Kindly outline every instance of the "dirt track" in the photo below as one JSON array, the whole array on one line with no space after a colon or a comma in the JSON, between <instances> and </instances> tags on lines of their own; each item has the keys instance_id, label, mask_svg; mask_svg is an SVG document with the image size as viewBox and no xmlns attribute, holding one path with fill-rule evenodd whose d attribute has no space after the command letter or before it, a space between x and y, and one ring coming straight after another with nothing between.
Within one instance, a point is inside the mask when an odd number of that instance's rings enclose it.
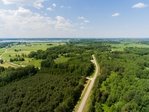
<instances>
[{"instance_id":1,"label":"dirt track","mask_svg":"<svg viewBox=\"0 0 149 112\"><path fill-rule=\"evenodd\" d=\"M99 67L96 59L94 55L92 55L93 59L92 61L95 65L95 72L93 77L90 82L90 84L89 84L85 94L84 95L82 99L78 108L77 112L83 112L83 110L86 104L87 100L94 85L96 79L98 75L99 69Z\"/></svg>"}]
</instances>

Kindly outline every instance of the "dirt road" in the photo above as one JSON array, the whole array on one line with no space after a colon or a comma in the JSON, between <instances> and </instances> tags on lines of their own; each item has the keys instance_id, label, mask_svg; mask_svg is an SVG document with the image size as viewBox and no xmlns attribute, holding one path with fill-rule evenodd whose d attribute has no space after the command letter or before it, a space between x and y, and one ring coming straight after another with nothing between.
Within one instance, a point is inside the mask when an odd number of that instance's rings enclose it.
<instances>
[{"instance_id":1,"label":"dirt road","mask_svg":"<svg viewBox=\"0 0 149 112\"><path fill-rule=\"evenodd\" d=\"M77 112L83 112L83 110L86 104L87 100L94 85L96 79L99 73L98 74L99 70L99 67L96 59L94 55L92 55L93 59L92 61L95 65L96 69L95 67L95 72L93 78L91 80L90 84L89 84L85 94L82 99L78 108Z\"/></svg>"}]
</instances>

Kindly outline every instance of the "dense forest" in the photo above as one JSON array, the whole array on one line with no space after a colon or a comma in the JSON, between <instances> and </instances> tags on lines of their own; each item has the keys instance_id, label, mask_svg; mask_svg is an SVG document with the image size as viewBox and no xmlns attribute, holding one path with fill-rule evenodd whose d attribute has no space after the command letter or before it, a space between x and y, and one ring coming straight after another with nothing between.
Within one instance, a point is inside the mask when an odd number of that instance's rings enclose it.
<instances>
[{"instance_id":1,"label":"dense forest","mask_svg":"<svg viewBox=\"0 0 149 112\"><path fill-rule=\"evenodd\" d=\"M106 51L102 53L97 53L96 55L101 68L101 74L98 78L94 88L94 91L92 95L92 101L90 104L90 112L148 112L149 108L149 50L148 48L144 48L128 47L130 48L125 48L124 51L112 51L108 52Z\"/></svg>"},{"instance_id":2,"label":"dense forest","mask_svg":"<svg viewBox=\"0 0 149 112\"><path fill-rule=\"evenodd\" d=\"M28 57L38 59L42 59L41 65L40 69L36 68L33 66L26 66L28 67L13 69L15 68L5 68L1 67L0 80L1 87L0 88L0 111L3 112L48 112L68 112L72 111L78 100L84 87L84 82L85 84L86 79L85 77L90 75L92 74L94 70L94 66L91 62L91 52L89 47L81 47L73 45L65 45L61 46L50 48L45 51L39 50L35 52L31 52L28 56ZM62 56L69 59L65 62L63 63L56 63L55 60Z\"/></svg>"},{"instance_id":3,"label":"dense forest","mask_svg":"<svg viewBox=\"0 0 149 112\"><path fill-rule=\"evenodd\" d=\"M11 67L7 69L3 68L5 67L0 67L0 87L5 85L16 80L18 80L22 78L26 78L24 77L35 75L37 73L38 69L31 65L29 66L27 66L23 68L16 68L18 69L12 68Z\"/></svg>"}]
</instances>

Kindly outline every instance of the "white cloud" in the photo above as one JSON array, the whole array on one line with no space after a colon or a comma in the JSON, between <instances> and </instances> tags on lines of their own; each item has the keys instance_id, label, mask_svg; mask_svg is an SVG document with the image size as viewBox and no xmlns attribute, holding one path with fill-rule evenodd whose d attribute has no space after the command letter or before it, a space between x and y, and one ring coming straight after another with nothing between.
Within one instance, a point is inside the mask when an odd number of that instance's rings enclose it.
<instances>
[{"instance_id":1,"label":"white cloud","mask_svg":"<svg viewBox=\"0 0 149 112\"><path fill-rule=\"evenodd\" d=\"M84 20L84 23L89 23L91 21L87 20Z\"/></svg>"},{"instance_id":2,"label":"white cloud","mask_svg":"<svg viewBox=\"0 0 149 112\"><path fill-rule=\"evenodd\" d=\"M49 11L54 11L54 9L58 6L54 3L49 7L46 9Z\"/></svg>"},{"instance_id":3,"label":"white cloud","mask_svg":"<svg viewBox=\"0 0 149 112\"><path fill-rule=\"evenodd\" d=\"M0 36L9 36L7 35L14 37L12 36L23 37L21 36L30 37L38 37L40 36L44 37L48 37L52 35L63 35L67 33L73 29L73 24L69 21L71 20L65 19L65 18L61 16L57 16L56 18L51 18L47 16L43 16L37 13L31 11L31 10L21 7L17 8L19 9L13 10L0 9Z\"/></svg>"},{"instance_id":4,"label":"white cloud","mask_svg":"<svg viewBox=\"0 0 149 112\"><path fill-rule=\"evenodd\" d=\"M52 11L54 10L50 7L48 7L47 9L48 11Z\"/></svg>"},{"instance_id":5,"label":"white cloud","mask_svg":"<svg viewBox=\"0 0 149 112\"><path fill-rule=\"evenodd\" d=\"M34 2L33 5L35 8L40 9L44 7L42 3L45 1L42 0L38 0Z\"/></svg>"},{"instance_id":6,"label":"white cloud","mask_svg":"<svg viewBox=\"0 0 149 112\"><path fill-rule=\"evenodd\" d=\"M87 18L83 16L79 16L78 19L80 22L81 20L81 24L89 23L90 22Z\"/></svg>"},{"instance_id":7,"label":"white cloud","mask_svg":"<svg viewBox=\"0 0 149 112\"><path fill-rule=\"evenodd\" d=\"M23 33L27 34L31 34L32 32L37 33L43 31L42 29L50 29L54 23L54 21L50 19L52 18L46 17L44 17L36 13L34 13L27 9L21 7L17 10L0 10L1 15L0 18L1 21L0 22L3 23L3 32L7 32L7 34L25 34Z\"/></svg>"},{"instance_id":8,"label":"white cloud","mask_svg":"<svg viewBox=\"0 0 149 112\"><path fill-rule=\"evenodd\" d=\"M57 5L54 3L52 5L53 8L56 8Z\"/></svg>"},{"instance_id":9,"label":"white cloud","mask_svg":"<svg viewBox=\"0 0 149 112\"><path fill-rule=\"evenodd\" d=\"M112 17L115 17L120 16L120 13L114 13L113 12Z\"/></svg>"},{"instance_id":10,"label":"white cloud","mask_svg":"<svg viewBox=\"0 0 149 112\"><path fill-rule=\"evenodd\" d=\"M32 16L34 14L28 9L26 9L22 7L19 7L18 10L12 10L12 12L14 12L14 15L17 16L25 17ZM9 11L11 12L11 10ZM13 13L12 13L12 14L13 14Z\"/></svg>"},{"instance_id":11,"label":"white cloud","mask_svg":"<svg viewBox=\"0 0 149 112\"><path fill-rule=\"evenodd\" d=\"M86 18L82 16L79 16L78 19L81 20L85 20Z\"/></svg>"},{"instance_id":12,"label":"white cloud","mask_svg":"<svg viewBox=\"0 0 149 112\"><path fill-rule=\"evenodd\" d=\"M19 4L24 5L28 4L28 5L33 3L39 0L0 0L3 4L8 5L15 4Z\"/></svg>"},{"instance_id":13,"label":"white cloud","mask_svg":"<svg viewBox=\"0 0 149 112\"><path fill-rule=\"evenodd\" d=\"M24 6L32 6L38 9L44 8L43 2L45 1L43 0L0 0L3 4L8 5L15 4L13 5Z\"/></svg>"},{"instance_id":14,"label":"white cloud","mask_svg":"<svg viewBox=\"0 0 149 112\"><path fill-rule=\"evenodd\" d=\"M73 26L71 22L69 21L71 20L68 20L61 16L57 16L56 18L56 22L55 27L57 29L61 29L65 30L72 29Z\"/></svg>"},{"instance_id":15,"label":"white cloud","mask_svg":"<svg viewBox=\"0 0 149 112\"><path fill-rule=\"evenodd\" d=\"M5 4L11 4L14 3L8 0L3 0L1 1Z\"/></svg>"},{"instance_id":16,"label":"white cloud","mask_svg":"<svg viewBox=\"0 0 149 112\"><path fill-rule=\"evenodd\" d=\"M79 20L79 28L83 30L86 29L86 25L91 22L87 19L87 18L83 16L79 16L77 19Z\"/></svg>"},{"instance_id":17,"label":"white cloud","mask_svg":"<svg viewBox=\"0 0 149 112\"><path fill-rule=\"evenodd\" d=\"M60 8L64 8L69 9L71 8L71 6L67 6L61 5Z\"/></svg>"},{"instance_id":18,"label":"white cloud","mask_svg":"<svg viewBox=\"0 0 149 112\"><path fill-rule=\"evenodd\" d=\"M20 1L22 2L24 0L1 0L4 4L8 5L9 4L13 4L17 2L21 2Z\"/></svg>"},{"instance_id":19,"label":"white cloud","mask_svg":"<svg viewBox=\"0 0 149 112\"><path fill-rule=\"evenodd\" d=\"M149 6L145 4L140 2L141 3L138 3L132 6L132 8L145 8Z\"/></svg>"},{"instance_id":20,"label":"white cloud","mask_svg":"<svg viewBox=\"0 0 149 112\"><path fill-rule=\"evenodd\" d=\"M79 20L85 23L89 23L90 22L87 18L83 16L79 16L78 19Z\"/></svg>"}]
</instances>

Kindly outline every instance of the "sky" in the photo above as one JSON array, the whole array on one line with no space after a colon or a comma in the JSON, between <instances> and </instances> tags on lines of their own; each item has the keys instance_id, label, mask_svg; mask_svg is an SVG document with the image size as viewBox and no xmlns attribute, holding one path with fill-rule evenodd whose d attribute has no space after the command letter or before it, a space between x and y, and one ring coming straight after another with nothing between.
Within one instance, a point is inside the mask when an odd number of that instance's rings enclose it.
<instances>
[{"instance_id":1,"label":"sky","mask_svg":"<svg viewBox=\"0 0 149 112\"><path fill-rule=\"evenodd\" d=\"M130 38L140 38L149 37L149 0L0 0L0 38L51 38L58 37L75 38L79 37L96 38L117 38L121 37Z\"/></svg>"}]
</instances>

